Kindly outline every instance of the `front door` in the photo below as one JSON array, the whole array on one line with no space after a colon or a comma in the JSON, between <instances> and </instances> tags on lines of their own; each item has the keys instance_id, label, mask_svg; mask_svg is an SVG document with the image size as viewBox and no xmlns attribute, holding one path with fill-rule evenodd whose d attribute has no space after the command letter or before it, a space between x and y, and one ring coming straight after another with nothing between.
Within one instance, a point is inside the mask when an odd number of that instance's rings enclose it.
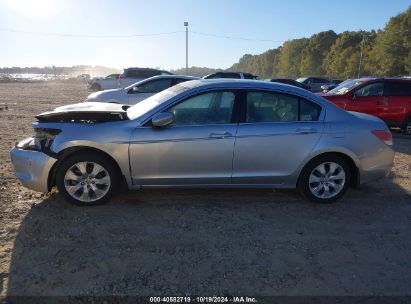
<instances>
[{"instance_id":1,"label":"front door","mask_svg":"<svg viewBox=\"0 0 411 304\"><path fill-rule=\"evenodd\" d=\"M166 110L173 113L175 120L171 125L160 128L154 128L148 125L135 130L132 135L130 147L130 162L133 184L146 186L155 185L208 185L229 184L231 180L233 152L237 123L234 123L233 111L237 94L231 91L213 91L187 98Z\"/></svg>"},{"instance_id":2,"label":"front door","mask_svg":"<svg viewBox=\"0 0 411 304\"><path fill-rule=\"evenodd\" d=\"M359 112L369 114L383 118L385 110L388 105L388 98L384 96L384 82L373 82L373 83L365 85L354 92L352 99L347 106L346 110Z\"/></svg>"}]
</instances>

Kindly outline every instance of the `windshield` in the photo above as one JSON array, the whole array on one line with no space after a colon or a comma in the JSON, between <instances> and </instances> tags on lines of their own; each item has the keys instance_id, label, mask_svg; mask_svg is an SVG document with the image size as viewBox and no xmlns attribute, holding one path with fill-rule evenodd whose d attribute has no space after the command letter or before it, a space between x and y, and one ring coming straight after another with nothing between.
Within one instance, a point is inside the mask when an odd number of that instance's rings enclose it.
<instances>
[{"instance_id":1,"label":"windshield","mask_svg":"<svg viewBox=\"0 0 411 304\"><path fill-rule=\"evenodd\" d=\"M308 78L306 77L302 77L300 78L299 78L295 81L302 83Z\"/></svg>"},{"instance_id":2,"label":"windshield","mask_svg":"<svg viewBox=\"0 0 411 304\"><path fill-rule=\"evenodd\" d=\"M331 89L328 93L330 94L334 94L341 95L346 93L353 88L359 85L365 81L367 80L363 79L353 79L355 80L351 80L345 81L332 90Z\"/></svg>"},{"instance_id":3,"label":"windshield","mask_svg":"<svg viewBox=\"0 0 411 304\"><path fill-rule=\"evenodd\" d=\"M140 117L151 110L175 96L196 86L198 82L196 81L188 81L171 87L144 100L131 107L127 111L127 115L131 121L136 118Z\"/></svg>"},{"instance_id":4,"label":"windshield","mask_svg":"<svg viewBox=\"0 0 411 304\"><path fill-rule=\"evenodd\" d=\"M145 80L142 80L138 82L132 84L124 88L124 90L128 90L134 88L134 87L146 82L147 82L148 79L143 79Z\"/></svg>"}]
</instances>

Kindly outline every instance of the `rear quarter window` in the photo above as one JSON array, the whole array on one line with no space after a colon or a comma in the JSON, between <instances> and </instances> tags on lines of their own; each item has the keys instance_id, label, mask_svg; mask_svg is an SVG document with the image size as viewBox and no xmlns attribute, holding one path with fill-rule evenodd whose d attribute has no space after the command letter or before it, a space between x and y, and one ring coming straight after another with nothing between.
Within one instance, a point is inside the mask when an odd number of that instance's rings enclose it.
<instances>
[{"instance_id":1,"label":"rear quarter window","mask_svg":"<svg viewBox=\"0 0 411 304\"><path fill-rule=\"evenodd\" d=\"M388 82L386 85L386 89L387 93L385 93L389 96L411 96L411 82Z\"/></svg>"}]
</instances>

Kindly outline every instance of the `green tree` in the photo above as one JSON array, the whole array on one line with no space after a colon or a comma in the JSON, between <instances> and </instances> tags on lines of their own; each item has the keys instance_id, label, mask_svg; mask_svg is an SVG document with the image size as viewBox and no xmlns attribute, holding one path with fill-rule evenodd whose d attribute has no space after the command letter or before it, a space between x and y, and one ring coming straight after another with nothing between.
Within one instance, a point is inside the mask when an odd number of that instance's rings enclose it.
<instances>
[{"instance_id":1,"label":"green tree","mask_svg":"<svg viewBox=\"0 0 411 304\"><path fill-rule=\"evenodd\" d=\"M299 77L301 74L301 66L302 54L303 50L307 47L308 43L308 39L304 38L300 39L296 39L287 41L283 44L279 58L277 76L295 77Z\"/></svg>"},{"instance_id":2,"label":"green tree","mask_svg":"<svg viewBox=\"0 0 411 304\"><path fill-rule=\"evenodd\" d=\"M407 11L396 16L390 19L383 31L378 34L375 45L374 53L378 67L376 71L375 71L377 75L385 75L390 76L403 75L411 72L411 6Z\"/></svg>"},{"instance_id":3,"label":"green tree","mask_svg":"<svg viewBox=\"0 0 411 304\"><path fill-rule=\"evenodd\" d=\"M309 40L307 47L303 50L302 54L301 67L300 73L304 75L324 75L325 73L324 65L323 63L325 58L331 47L337 38L337 34L333 31L329 31L321 32L312 36Z\"/></svg>"}]
</instances>

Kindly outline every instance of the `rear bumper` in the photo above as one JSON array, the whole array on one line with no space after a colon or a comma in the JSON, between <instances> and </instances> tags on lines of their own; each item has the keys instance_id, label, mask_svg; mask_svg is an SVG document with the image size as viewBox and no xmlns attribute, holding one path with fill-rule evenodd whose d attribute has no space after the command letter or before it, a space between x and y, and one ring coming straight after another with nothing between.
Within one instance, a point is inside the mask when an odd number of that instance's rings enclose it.
<instances>
[{"instance_id":1,"label":"rear bumper","mask_svg":"<svg viewBox=\"0 0 411 304\"><path fill-rule=\"evenodd\" d=\"M10 152L11 156L11 160L13 165L15 174L20 181L25 187L35 191L45 193L49 192L48 183L48 179L51 168L56 162L58 160L39 151L25 150L14 147Z\"/></svg>"},{"instance_id":2,"label":"rear bumper","mask_svg":"<svg viewBox=\"0 0 411 304\"><path fill-rule=\"evenodd\" d=\"M369 182L380 179L388 175L393 167L393 163L395 154L391 148L387 146L386 148L378 152L373 155L363 159L361 159L360 180L360 184L368 183Z\"/></svg>"}]
</instances>

